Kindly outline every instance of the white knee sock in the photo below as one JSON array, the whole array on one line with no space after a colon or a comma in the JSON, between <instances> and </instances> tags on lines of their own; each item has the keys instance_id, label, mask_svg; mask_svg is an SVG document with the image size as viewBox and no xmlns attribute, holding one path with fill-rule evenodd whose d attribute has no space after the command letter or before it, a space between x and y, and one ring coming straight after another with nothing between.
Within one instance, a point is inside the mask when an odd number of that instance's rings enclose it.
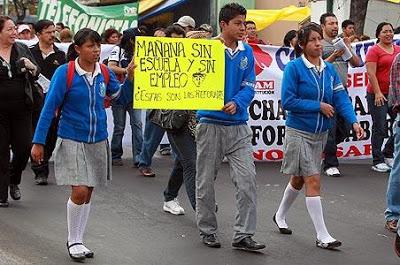
<instances>
[{"instance_id":1,"label":"white knee sock","mask_svg":"<svg viewBox=\"0 0 400 265\"><path fill-rule=\"evenodd\" d=\"M278 209L276 213L276 221L278 225L279 228L288 228L288 226L285 219L286 219L286 215L290 207L298 196L299 191L294 188L289 182L285 190L280 204Z\"/></svg>"},{"instance_id":2,"label":"white knee sock","mask_svg":"<svg viewBox=\"0 0 400 265\"><path fill-rule=\"evenodd\" d=\"M310 216L314 225L317 235L317 239L323 242L323 243L327 243L335 241L335 240L329 233L326 228L323 216L321 201L320 196L315 196L317 197L306 197L306 205Z\"/></svg>"},{"instance_id":3,"label":"white knee sock","mask_svg":"<svg viewBox=\"0 0 400 265\"><path fill-rule=\"evenodd\" d=\"M79 237L78 237L81 243L82 242L83 244L83 238L85 231L89 215L91 206L91 202L84 204L84 209L82 212L81 221L79 229ZM83 246L85 252L89 252L90 250L85 246Z\"/></svg>"},{"instance_id":4,"label":"white knee sock","mask_svg":"<svg viewBox=\"0 0 400 265\"><path fill-rule=\"evenodd\" d=\"M90 211L91 204L90 202L83 205L83 210L81 213L81 220L79 230L78 238L80 241L78 242L83 242L83 238L85 231L89 215Z\"/></svg>"},{"instance_id":5,"label":"white knee sock","mask_svg":"<svg viewBox=\"0 0 400 265\"><path fill-rule=\"evenodd\" d=\"M68 235L68 241L69 245L76 243L83 243L80 241L79 234L81 222L81 217L84 209L84 205L78 205L73 202L72 201L70 197L67 203L67 213ZM81 253L83 252L82 247L79 245L70 248L70 252L74 254Z\"/></svg>"}]
</instances>

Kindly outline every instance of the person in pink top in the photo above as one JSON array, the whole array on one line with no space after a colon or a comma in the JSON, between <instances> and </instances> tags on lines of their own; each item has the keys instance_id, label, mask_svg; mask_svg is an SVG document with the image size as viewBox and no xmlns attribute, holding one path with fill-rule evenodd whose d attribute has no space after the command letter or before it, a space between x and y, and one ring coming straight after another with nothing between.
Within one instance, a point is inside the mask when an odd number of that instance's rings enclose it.
<instances>
[{"instance_id":1,"label":"person in pink top","mask_svg":"<svg viewBox=\"0 0 400 265\"><path fill-rule=\"evenodd\" d=\"M393 160L394 140L392 135L386 143L383 152L382 149L383 142L388 132L387 120L387 114L389 114L392 125L395 118L393 111L388 107L389 77L390 70L393 60L400 51L400 46L393 44L394 30L392 25L386 22L382 22L377 27L376 31L377 43L369 49L366 55L366 65L369 81L367 88L367 98L368 108L371 114L372 120L372 135L371 139L373 160L372 170L379 172L386 172L390 171L393 165Z\"/></svg>"}]
</instances>

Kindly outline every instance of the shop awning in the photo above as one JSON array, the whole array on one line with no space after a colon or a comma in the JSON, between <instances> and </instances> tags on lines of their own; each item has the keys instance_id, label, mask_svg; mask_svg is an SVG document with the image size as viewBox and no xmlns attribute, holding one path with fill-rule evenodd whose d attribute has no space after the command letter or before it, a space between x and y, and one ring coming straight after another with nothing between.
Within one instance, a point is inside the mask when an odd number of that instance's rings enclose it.
<instances>
[{"instance_id":1,"label":"shop awning","mask_svg":"<svg viewBox=\"0 0 400 265\"><path fill-rule=\"evenodd\" d=\"M176 7L177 6L182 4L188 0L168 0L160 2L159 0L145 0L139 2L139 13L140 11L139 19L140 21L158 15L158 14L166 12ZM142 14L142 5L144 5L148 5L146 7L148 11L144 11L143 10L144 14ZM150 7L152 1L154 8L149 9L149 5ZM153 4L157 2L160 4L156 5Z\"/></svg>"},{"instance_id":2,"label":"shop awning","mask_svg":"<svg viewBox=\"0 0 400 265\"><path fill-rule=\"evenodd\" d=\"M311 14L311 9L308 7L303 7L289 6L284 8L276 10L248 10L247 13L246 20L254 21L256 24L258 30L262 30L277 21L294 21L299 22L303 21L308 18Z\"/></svg>"}]
</instances>

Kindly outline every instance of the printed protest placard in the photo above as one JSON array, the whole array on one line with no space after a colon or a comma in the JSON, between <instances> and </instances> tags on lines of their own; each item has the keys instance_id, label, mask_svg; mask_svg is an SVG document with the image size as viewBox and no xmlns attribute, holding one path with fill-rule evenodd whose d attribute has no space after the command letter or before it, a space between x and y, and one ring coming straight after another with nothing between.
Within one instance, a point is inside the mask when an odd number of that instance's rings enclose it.
<instances>
[{"instance_id":1,"label":"printed protest placard","mask_svg":"<svg viewBox=\"0 0 400 265\"><path fill-rule=\"evenodd\" d=\"M134 91L134 101L133 106L137 109L148 109L221 110L224 104L225 58L224 48L221 42L217 40L204 40L194 39L172 38L136 37L135 52L134 52L136 68L135 68Z\"/></svg>"}]
</instances>

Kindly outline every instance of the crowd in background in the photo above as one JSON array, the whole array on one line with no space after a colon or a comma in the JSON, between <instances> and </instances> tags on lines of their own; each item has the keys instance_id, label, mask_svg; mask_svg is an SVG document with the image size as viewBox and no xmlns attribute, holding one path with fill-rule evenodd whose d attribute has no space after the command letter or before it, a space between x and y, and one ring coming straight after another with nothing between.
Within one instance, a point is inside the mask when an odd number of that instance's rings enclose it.
<instances>
[{"instance_id":1,"label":"crowd in background","mask_svg":"<svg viewBox=\"0 0 400 265\"><path fill-rule=\"evenodd\" d=\"M79 260L93 257L94 253L83 244L83 236L90 209L90 198L95 186L105 184L111 177L110 166L123 166L123 137L128 113L132 135L132 165L145 177L155 177L151 161L166 133L171 147L161 146L162 153L173 153L174 164L164 195L163 210L175 215L186 213L177 198L180 187L184 184L204 245L216 248L221 246L217 234L216 213L218 209L214 192L214 181L221 162L225 159L231 164L238 209L234 229L233 247L248 250L260 250L266 246L252 240L256 225L256 201L255 168L252 155L247 109L254 95L255 72L251 44L269 44L259 38L255 22L245 20L246 10L238 4L229 4L221 9L219 24L222 32L216 37L224 43L226 56L225 105L221 111L188 111L184 126L178 130L169 130L154 121L159 113L154 110L147 111L144 127L141 120L141 110L132 109L133 62L135 37L140 36L204 39L212 39L217 33L209 24L198 25L192 17L184 16L166 27L141 26L120 32L110 27L101 34L89 29L83 29L74 34L65 24L42 20L34 24L16 23L6 16L0 17L0 154L2 158L0 169L0 207L9 207L8 194L15 200L21 199L21 176L31 155L31 165L36 185L48 185L49 161L54 152L56 182L60 185L73 186L67 205L68 235L67 248L72 259ZM286 221L286 214L302 188L306 186L306 205L316 232L316 246L330 250L340 246L341 242L330 235L324 223L320 194L321 153L325 154L321 169L327 176L340 177L339 162L336 155L337 147L353 130L360 140L364 132L358 123L347 93L348 66L358 67L365 65L352 49L351 42L367 40L368 36L355 34L354 22L346 20L341 23L342 34L339 34L339 21L333 13L322 14L318 24L310 23L286 33L282 45L294 49L297 57L285 68L282 87L282 106L288 113L284 149L285 155L281 172L291 176L273 220L282 234L292 234ZM373 157L372 170L384 173L391 171L387 195L386 228L395 233L400 215L399 195L400 191L399 158L400 138L397 133L389 138L382 151L383 143L389 129L386 120L388 114L393 121L398 117L399 63L400 46L393 44L394 33L400 31L384 21L377 26L376 33L377 43L369 49L365 60L369 81L366 96L373 123L371 140ZM103 99L109 95L114 124L112 139L109 149ZM100 44L111 44L115 46L106 60L99 64ZM334 44L338 37L342 39L351 56L344 60L345 50L337 50ZM72 43L67 54L56 48L54 42ZM29 48L15 39L39 41ZM77 92L83 87L91 91L100 91L101 97L96 94ZM396 240L400 251L400 238L397 234ZM89 113L84 111L89 105Z\"/></svg>"}]
</instances>

